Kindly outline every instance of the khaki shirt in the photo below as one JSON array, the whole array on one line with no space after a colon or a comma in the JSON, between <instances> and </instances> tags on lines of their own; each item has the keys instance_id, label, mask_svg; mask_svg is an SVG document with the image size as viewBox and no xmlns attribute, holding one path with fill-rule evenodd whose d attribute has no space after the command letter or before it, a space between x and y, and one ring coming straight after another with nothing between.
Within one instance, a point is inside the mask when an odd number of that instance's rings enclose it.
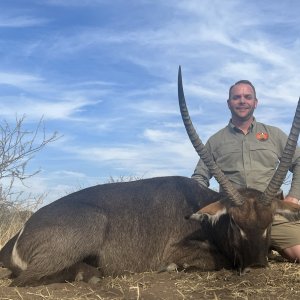
<instances>
[{"instance_id":1,"label":"khaki shirt","mask_svg":"<svg viewBox=\"0 0 300 300\"><path fill-rule=\"evenodd\" d=\"M208 140L206 145L208 149L212 154L215 161L236 188L253 188L261 191L265 190L278 164L287 140L287 135L278 128L260 123L254 119L246 135L239 129L234 126L231 122L224 128L219 131ZM300 149L297 148L290 171L293 172L293 178L289 195L300 200ZM212 176L200 158L192 177L198 181L201 185L209 186L209 181Z\"/></svg>"}]
</instances>

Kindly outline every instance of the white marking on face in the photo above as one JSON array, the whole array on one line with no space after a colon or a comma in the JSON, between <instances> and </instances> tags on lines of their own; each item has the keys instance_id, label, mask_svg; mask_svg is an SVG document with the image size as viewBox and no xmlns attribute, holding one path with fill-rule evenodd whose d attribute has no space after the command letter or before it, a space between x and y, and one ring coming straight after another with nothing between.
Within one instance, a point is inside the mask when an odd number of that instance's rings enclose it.
<instances>
[{"instance_id":1,"label":"white marking on face","mask_svg":"<svg viewBox=\"0 0 300 300\"><path fill-rule=\"evenodd\" d=\"M233 215L231 218L232 218L231 226L236 226L238 229L242 238L245 239L247 239L247 235L246 234L234 220L234 219Z\"/></svg>"},{"instance_id":2,"label":"white marking on face","mask_svg":"<svg viewBox=\"0 0 300 300\"><path fill-rule=\"evenodd\" d=\"M267 237L267 235L268 230L267 229L263 232L263 236L262 234L263 238L265 238Z\"/></svg>"},{"instance_id":3,"label":"white marking on face","mask_svg":"<svg viewBox=\"0 0 300 300\"><path fill-rule=\"evenodd\" d=\"M13 248L12 253L11 260L13 265L17 266L18 267L22 270L26 270L28 265L27 264L25 261L23 261L18 252L17 248L17 244L20 237L24 230L25 226L24 226L20 232L16 241Z\"/></svg>"},{"instance_id":4,"label":"white marking on face","mask_svg":"<svg viewBox=\"0 0 300 300\"><path fill-rule=\"evenodd\" d=\"M242 238L245 239L247 239L246 233L240 228L238 227Z\"/></svg>"}]
</instances>

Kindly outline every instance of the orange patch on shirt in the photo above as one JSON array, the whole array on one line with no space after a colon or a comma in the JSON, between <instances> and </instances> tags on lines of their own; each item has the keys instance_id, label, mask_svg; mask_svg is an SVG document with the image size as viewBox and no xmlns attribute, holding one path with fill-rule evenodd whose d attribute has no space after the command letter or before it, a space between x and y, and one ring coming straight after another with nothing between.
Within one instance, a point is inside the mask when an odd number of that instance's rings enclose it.
<instances>
[{"instance_id":1,"label":"orange patch on shirt","mask_svg":"<svg viewBox=\"0 0 300 300\"><path fill-rule=\"evenodd\" d=\"M258 132L256 135L257 140L262 141L266 141L268 138L268 134L263 132Z\"/></svg>"}]
</instances>

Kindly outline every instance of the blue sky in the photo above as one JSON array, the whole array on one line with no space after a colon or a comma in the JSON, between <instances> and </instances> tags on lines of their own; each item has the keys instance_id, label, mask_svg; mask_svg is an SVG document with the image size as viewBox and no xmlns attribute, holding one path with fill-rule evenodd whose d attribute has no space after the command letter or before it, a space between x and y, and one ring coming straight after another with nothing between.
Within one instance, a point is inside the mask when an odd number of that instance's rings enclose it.
<instances>
[{"instance_id":1,"label":"blue sky","mask_svg":"<svg viewBox=\"0 0 300 300\"><path fill-rule=\"evenodd\" d=\"M259 105L255 113L257 120L280 127L288 133L300 91L300 2L296 0L291 1L191 0L187 1L113 0L2 0L0 6L0 118L13 124L15 117L25 115L25 127L32 130L43 115L48 135L57 130L62 137L37 154L30 164L30 170L42 169L40 173L28 181L25 190L35 194L48 193L46 202L52 201L72 191L95 184L106 182L111 177L130 176L147 178L156 176L175 175L191 176L198 159L187 137L180 116L177 100L177 66L182 65L184 89L190 113L200 136L205 142L209 136L226 125L230 116L226 103L229 86L241 78L251 80L256 87Z\"/></svg>"}]
</instances>

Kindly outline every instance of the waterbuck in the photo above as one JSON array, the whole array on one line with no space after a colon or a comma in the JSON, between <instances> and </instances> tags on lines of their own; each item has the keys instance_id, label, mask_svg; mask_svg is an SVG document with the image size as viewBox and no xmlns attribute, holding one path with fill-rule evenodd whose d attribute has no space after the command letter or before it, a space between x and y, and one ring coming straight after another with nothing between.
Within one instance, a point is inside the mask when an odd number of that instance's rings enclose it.
<instances>
[{"instance_id":1,"label":"waterbuck","mask_svg":"<svg viewBox=\"0 0 300 300\"><path fill-rule=\"evenodd\" d=\"M196 267L202 270L214 270L225 267L235 268L241 273L253 266L266 266L270 237L270 230L274 214L280 214L291 220L300 220L300 206L284 202L276 198L277 193L289 168L296 145L300 129L300 101L299 101L291 132L279 166L264 194L253 189L236 190L213 161L210 155L196 133L192 124L187 110L183 92L181 73L179 68L178 81L178 90L180 109L185 126L191 141L196 150L225 192L218 193L200 185L193 179L175 176L154 178L135 181L99 185L81 190L57 200L34 213L19 232L0 250L0 261L3 267L8 268L13 279L11 286L35 285L66 280L83 280L89 282L97 282L101 276L122 274L126 272L140 272L154 270L170 270L176 268Z\"/></svg>"}]
</instances>

